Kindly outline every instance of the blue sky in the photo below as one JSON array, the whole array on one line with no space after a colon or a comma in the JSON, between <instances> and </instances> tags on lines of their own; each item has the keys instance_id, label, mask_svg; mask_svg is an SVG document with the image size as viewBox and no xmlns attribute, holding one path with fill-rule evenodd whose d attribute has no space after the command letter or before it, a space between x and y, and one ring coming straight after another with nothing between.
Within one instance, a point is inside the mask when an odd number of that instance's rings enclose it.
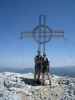
<instances>
[{"instance_id":1,"label":"blue sky","mask_svg":"<svg viewBox=\"0 0 75 100\"><path fill-rule=\"evenodd\" d=\"M50 61L52 67L59 66L74 66L75 64L75 0L0 0L0 66L5 67L16 67L14 68L23 67L33 67L34 57L36 54L37 48L37 44L33 41L30 39L28 39L20 40L20 32L27 31L32 31L32 30L38 23L38 16L41 14L43 14L47 16L47 24L51 27L49 28L58 29L64 29L65 39L52 39L52 41L48 44L47 45L46 51Z\"/></svg>"}]
</instances>

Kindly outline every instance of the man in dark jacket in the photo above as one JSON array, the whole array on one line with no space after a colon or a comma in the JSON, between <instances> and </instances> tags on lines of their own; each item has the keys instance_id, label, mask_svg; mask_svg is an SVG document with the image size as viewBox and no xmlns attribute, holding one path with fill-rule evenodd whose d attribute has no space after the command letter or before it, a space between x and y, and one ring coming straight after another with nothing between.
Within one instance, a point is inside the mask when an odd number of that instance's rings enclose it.
<instances>
[{"instance_id":1,"label":"man in dark jacket","mask_svg":"<svg viewBox=\"0 0 75 100\"><path fill-rule=\"evenodd\" d=\"M49 70L49 63L48 59L44 53L43 58L43 67L42 72L45 73L47 72L48 74Z\"/></svg>"},{"instance_id":2,"label":"man in dark jacket","mask_svg":"<svg viewBox=\"0 0 75 100\"><path fill-rule=\"evenodd\" d=\"M46 73L48 76L49 70L49 62L47 56L46 58L46 54L43 55L43 58L42 67L43 65L42 70L42 75L43 83L44 85L44 79Z\"/></svg>"},{"instance_id":3,"label":"man in dark jacket","mask_svg":"<svg viewBox=\"0 0 75 100\"><path fill-rule=\"evenodd\" d=\"M39 81L40 76L40 72L41 66L40 60L41 54L40 56L40 51L38 51L38 53L35 58L35 70L34 77L35 81L37 78Z\"/></svg>"}]
</instances>

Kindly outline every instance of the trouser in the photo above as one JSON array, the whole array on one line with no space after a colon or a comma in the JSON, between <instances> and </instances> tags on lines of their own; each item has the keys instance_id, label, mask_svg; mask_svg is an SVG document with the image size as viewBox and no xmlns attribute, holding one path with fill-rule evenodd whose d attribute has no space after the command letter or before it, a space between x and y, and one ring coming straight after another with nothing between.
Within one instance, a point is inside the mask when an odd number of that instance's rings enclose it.
<instances>
[{"instance_id":1,"label":"trouser","mask_svg":"<svg viewBox=\"0 0 75 100\"><path fill-rule=\"evenodd\" d=\"M36 65L35 66L35 70L34 77L35 81L37 78L39 80L40 79L40 75L41 71L39 70L41 69L40 66L41 68L40 64Z\"/></svg>"}]
</instances>

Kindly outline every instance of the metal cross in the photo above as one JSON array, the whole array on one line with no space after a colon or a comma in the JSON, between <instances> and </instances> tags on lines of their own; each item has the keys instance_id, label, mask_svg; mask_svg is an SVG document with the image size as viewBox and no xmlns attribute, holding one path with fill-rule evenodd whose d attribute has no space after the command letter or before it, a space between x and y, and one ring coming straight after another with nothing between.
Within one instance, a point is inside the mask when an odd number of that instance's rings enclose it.
<instances>
[{"instance_id":1,"label":"metal cross","mask_svg":"<svg viewBox=\"0 0 75 100\"><path fill-rule=\"evenodd\" d=\"M45 53L45 47L46 43L47 43L54 37L59 37L57 38L61 37L60 38L64 37L64 31L62 30L54 30L50 28L49 27L46 23L46 16L44 15L40 15L39 18L39 22L37 26L34 27L36 28L32 28L34 29L30 32L21 32L21 37L22 39L28 37L29 39L29 37L34 39L39 45L38 51L39 50L40 52L41 46L42 44L43 46L43 53Z\"/></svg>"}]
</instances>

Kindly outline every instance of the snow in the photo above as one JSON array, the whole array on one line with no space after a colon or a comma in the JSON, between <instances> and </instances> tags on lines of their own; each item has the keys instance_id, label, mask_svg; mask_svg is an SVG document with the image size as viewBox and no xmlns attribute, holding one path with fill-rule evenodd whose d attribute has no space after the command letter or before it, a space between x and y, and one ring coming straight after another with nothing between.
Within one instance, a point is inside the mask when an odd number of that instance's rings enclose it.
<instances>
[{"instance_id":1,"label":"snow","mask_svg":"<svg viewBox=\"0 0 75 100\"><path fill-rule=\"evenodd\" d=\"M18 73L4 72L2 73L0 73L0 100L75 100L75 78L68 77L68 78L64 76L65 77L59 76L54 75L50 76L51 82L51 86L48 85L49 80L46 80L47 85L43 86L32 86L30 83L30 85L26 83L22 80L22 78L25 79L25 78L29 79L33 79L34 75L33 73L22 74Z\"/></svg>"}]
</instances>

